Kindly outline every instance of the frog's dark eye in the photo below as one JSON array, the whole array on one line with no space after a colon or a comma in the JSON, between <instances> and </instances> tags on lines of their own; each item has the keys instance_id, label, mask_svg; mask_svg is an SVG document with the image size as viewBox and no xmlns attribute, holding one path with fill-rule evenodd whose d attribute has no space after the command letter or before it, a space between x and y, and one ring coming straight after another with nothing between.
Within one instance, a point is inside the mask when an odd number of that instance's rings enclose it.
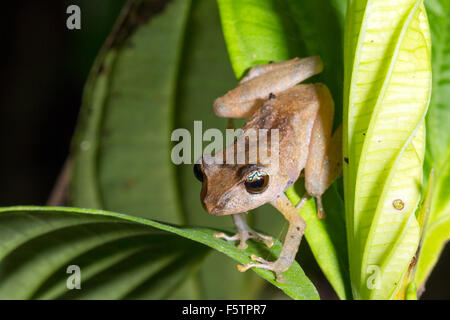
<instances>
[{"instance_id":1,"label":"frog's dark eye","mask_svg":"<svg viewBox=\"0 0 450 320\"><path fill-rule=\"evenodd\" d=\"M204 178L203 171L202 173L201 165L199 164L195 164L193 169L195 177L201 182L203 182Z\"/></svg>"},{"instance_id":2,"label":"frog's dark eye","mask_svg":"<svg viewBox=\"0 0 450 320\"><path fill-rule=\"evenodd\" d=\"M244 184L246 189L249 193L255 194L263 192L267 188L269 180L269 175L266 173L262 171L255 171L248 176Z\"/></svg>"}]
</instances>

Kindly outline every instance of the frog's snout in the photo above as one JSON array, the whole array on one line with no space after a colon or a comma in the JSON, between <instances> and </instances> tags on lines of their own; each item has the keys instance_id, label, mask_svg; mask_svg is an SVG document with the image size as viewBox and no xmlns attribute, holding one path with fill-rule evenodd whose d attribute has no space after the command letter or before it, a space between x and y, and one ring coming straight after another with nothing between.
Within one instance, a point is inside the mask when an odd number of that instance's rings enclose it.
<instances>
[{"instance_id":1,"label":"frog's snout","mask_svg":"<svg viewBox=\"0 0 450 320\"><path fill-rule=\"evenodd\" d=\"M227 214L224 204L217 200L214 196L215 195L207 195L205 191L205 194L202 194L201 201L203 207L209 214L218 216L225 215Z\"/></svg>"}]
</instances>

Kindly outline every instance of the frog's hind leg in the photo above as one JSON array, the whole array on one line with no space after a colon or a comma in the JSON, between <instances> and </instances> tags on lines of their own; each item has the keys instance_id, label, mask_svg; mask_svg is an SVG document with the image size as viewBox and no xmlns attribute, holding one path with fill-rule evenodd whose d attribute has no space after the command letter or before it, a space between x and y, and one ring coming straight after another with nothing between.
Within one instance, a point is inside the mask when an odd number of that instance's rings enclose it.
<instances>
[{"instance_id":1,"label":"frog's hind leg","mask_svg":"<svg viewBox=\"0 0 450 320\"><path fill-rule=\"evenodd\" d=\"M280 254L277 260L272 262L263 259L254 255L251 256L251 259L260 263L250 263L246 265L238 265L238 270L242 272L254 267L270 270L274 272L276 276L276 280L279 282L284 282L282 275L283 272L289 269L295 259L306 225L302 217L298 213L294 206L290 202L286 195L282 194L276 199L272 203L273 206L280 211L289 222L289 228Z\"/></svg>"},{"instance_id":2,"label":"frog's hind leg","mask_svg":"<svg viewBox=\"0 0 450 320\"><path fill-rule=\"evenodd\" d=\"M334 104L330 93L326 86L322 84L316 84L319 86L319 111L313 127L310 144L307 162L305 168L305 185L308 195L315 197L319 219L325 217L321 196L336 178L340 175L342 168L341 162L342 152L342 132L341 125L331 137L334 113Z\"/></svg>"},{"instance_id":3,"label":"frog's hind leg","mask_svg":"<svg viewBox=\"0 0 450 320\"><path fill-rule=\"evenodd\" d=\"M256 110L262 106L265 101L290 88L310 77L321 72L323 68L322 62L318 56L299 59L297 58L282 62L256 66L251 69L245 78L243 78L237 87L229 91L223 96L216 99L213 104L213 111L218 117L233 118L249 118Z\"/></svg>"},{"instance_id":4,"label":"frog's hind leg","mask_svg":"<svg viewBox=\"0 0 450 320\"><path fill-rule=\"evenodd\" d=\"M241 249L246 249L248 246L246 241L251 238L259 240L265 243L268 247L272 247L273 243L272 237L263 235L255 231L249 227L246 221L245 213L232 214L233 221L237 228L238 231L239 232L232 236L229 236L223 233L214 233L215 238L222 238L228 241L235 241L239 240L241 243L237 247Z\"/></svg>"}]
</instances>

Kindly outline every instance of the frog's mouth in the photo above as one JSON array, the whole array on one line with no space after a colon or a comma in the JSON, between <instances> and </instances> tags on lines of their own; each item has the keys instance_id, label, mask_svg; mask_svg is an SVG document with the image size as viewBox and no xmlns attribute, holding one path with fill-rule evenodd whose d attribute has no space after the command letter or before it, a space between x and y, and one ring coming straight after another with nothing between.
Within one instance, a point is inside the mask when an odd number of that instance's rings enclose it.
<instances>
[{"instance_id":1,"label":"frog's mouth","mask_svg":"<svg viewBox=\"0 0 450 320\"><path fill-rule=\"evenodd\" d=\"M214 204L216 203L203 201L201 202L203 207L209 214L219 216L229 214L224 211L224 206L219 204Z\"/></svg>"},{"instance_id":2,"label":"frog's mouth","mask_svg":"<svg viewBox=\"0 0 450 320\"><path fill-rule=\"evenodd\" d=\"M207 201L202 201L202 206L209 214L217 216L234 215L232 214L244 213L257 207L261 204L255 204L254 206L250 206L250 204L246 203L242 203L243 200L238 198L231 198L223 197L217 201L211 198L203 198Z\"/></svg>"},{"instance_id":3,"label":"frog's mouth","mask_svg":"<svg viewBox=\"0 0 450 320\"><path fill-rule=\"evenodd\" d=\"M209 214L217 216L230 215L228 214L240 213L238 212L233 212L226 208L227 207L225 202L223 201L213 201L216 199L211 199L211 197L205 197L203 202L202 200L201 202L203 207Z\"/></svg>"}]
</instances>

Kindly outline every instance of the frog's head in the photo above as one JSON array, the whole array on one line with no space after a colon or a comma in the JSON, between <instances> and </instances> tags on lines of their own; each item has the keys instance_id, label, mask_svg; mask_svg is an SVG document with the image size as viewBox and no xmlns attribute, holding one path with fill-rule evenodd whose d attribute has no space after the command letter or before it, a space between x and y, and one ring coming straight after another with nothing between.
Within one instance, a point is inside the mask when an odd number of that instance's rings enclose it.
<instances>
[{"instance_id":1,"label":"frog's head","mask_svg":"<svg viewBox=\"0 0 450 320\"><path fill-rule=\"evenodd\" d=\"M258 207L272 200L283 191L283 186L278 179L271 177L277 177L277 168L273 168L269 165L243 164L244 165L234 164L218 163L217 158L211 155L204 155L199 163L194 165L194 172L196 177L202 182L201 201L203 206L208 213L215 215L225 215L245 212Z\"/></svg>"}]
</instances>

